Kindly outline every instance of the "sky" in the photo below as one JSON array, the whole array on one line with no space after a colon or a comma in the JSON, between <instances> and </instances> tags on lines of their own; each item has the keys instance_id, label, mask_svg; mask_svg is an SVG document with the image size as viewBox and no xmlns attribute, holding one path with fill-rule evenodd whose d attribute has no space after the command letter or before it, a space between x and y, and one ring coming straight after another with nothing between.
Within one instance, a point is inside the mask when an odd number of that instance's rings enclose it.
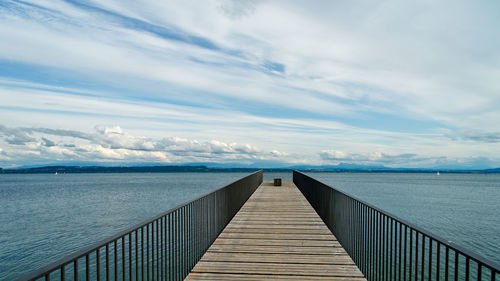
<instances>
[{"instance_id":1,"label":"sky","mask_svg":"<svg viewBox=\"0 0 500 281\"><path fill-rule=\"evenodd\" d=\"M376 166L416 168L462 168L471 169L500 167L500 31L500 1L401 1L397 0L337 1L240 1L218 0L195 1L119 0L2 0L0 4L0 168L63 163L118 165L213 163L238 166L281 167L300 165L337 165L341 163Z\"/></svg>"}]
</instances>

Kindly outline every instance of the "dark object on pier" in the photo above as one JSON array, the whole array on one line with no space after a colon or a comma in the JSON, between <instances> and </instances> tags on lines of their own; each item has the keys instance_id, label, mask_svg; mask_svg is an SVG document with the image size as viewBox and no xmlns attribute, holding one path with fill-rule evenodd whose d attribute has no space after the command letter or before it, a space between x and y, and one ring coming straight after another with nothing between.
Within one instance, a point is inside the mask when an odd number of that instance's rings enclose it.
<instances>
[{"instance_id":1,"label":"dark object on pier","mask_svg":"<svg viewBox=\"0 0 500 281\"><path fill-rule=\"evenodd\" d=\"M281 186L282 184L282 179L280 178L275 178L274 181L274 186Z\"/></svg>"}]
</instances>

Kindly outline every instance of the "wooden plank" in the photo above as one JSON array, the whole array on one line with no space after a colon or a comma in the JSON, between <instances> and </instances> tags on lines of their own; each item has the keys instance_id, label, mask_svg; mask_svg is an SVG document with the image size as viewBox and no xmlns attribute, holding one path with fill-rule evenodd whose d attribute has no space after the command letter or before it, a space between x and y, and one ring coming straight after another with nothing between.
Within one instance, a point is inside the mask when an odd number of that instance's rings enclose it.
<instances>
[{"instance_id":1,"label":"wooden plank","mask_svg":"<svg viewBox=\"0 0 500 281\"><path fill-rule=\"evenodd\" d=\"M278 261L281 263L306 264L321 264L344 265L352 265L352 261L348 256L342 255L314 255L314 256L307 254L294 254L268 253L264 254L254 253L237 253L225 252L221 253L207 252L203 257L203 261L207 262L211 261L224 262L246 262L269 263L275 263Z\"/></svg>"},{"instance_id":2,"label":"wooden plank","mask_svg":"<svg viewBox=\"0 0 500 281\"><path fill-rule=\"evenodd\" d=\"M216 244L212 244L212 245L207 252L240 252L263 253L294 253L321 254L345 254L345 250L340 247L310 247L304 246L300 247L292 246L267 246L261 245L257 246L247 245L238 245Z\"/></svg>"},{"instance_id":3,"label":"wooden plank","mask_svg":"<svg viewBox=\"0 0 500 281\"><path fill-rule=\"evenodd\" d=\"M226 238L250 239L278 239L301 240L319 240L336 241L336 239L333 235L321 234L323 235L300 234L290 234L286 233L278 234L253 233L247 233L243 232L239 233L237 232L228 233L224 232L219 235L219 237Z\"/></svg>"},{"instance_id":4,"label":"wooden plank","mask_svg":"<svg viewBox=\"0 0 500 281\"><path fill-rule=\"evenodd\" d=\"M305 229L324 230L329 231L327 227L323 224L309 224L305 225L283 224L246 224L230 223L225 229L232 228L247 229L251 228L251 229L255 228L260 229L258 228L269 229Z\"/></svg>"},{"instance_id":5,"label":"wooden plank","mask_svg":"<svg viewBox=\"0 0 500 281\"><path fill-rule=\"evenodd\" d=\"M207 281L214 281L237 280L250 281L273 280L332 280L332 277L312 276L307 276L303 275L299 276L295 276L287 274L283 275L273 274L275 275L267 274L229 274L207 273L202 273L192 272L185 280L194 281L202 280ZM335 281L367 281L363 278L347 277L335 277Z\"/></svg>"},{"instance_id":6,"label":"wooden plank","mask_svg":"<svg viewBox=\"0 0 500 281\"><path fill-rule=\"evenodd\" d=\"M251 274L268 274L272 272L276 274L284 274L300 276L300 275L307 276L345 277L364 277L355 265L339 265L317 264L295 264L273 263L260 263L238 262L206 262L201 260L192 271L195 272L205 272L228 273L241 273L243 272Z\"/></svg>"},{"instance_id":7,"label":"wooden plank","mask_svg":"<svg viewBox=\"0 0 500 281\"><path fill-rule=\"evenodd\" d=\"M247 228L247 229L227 227L224 231L224 232L231 233L249 233L272 234L298 234L321 235L329 235L329 232L330 233L328 229L324 230L318 229L300 229L266 228Z\"/></svg>"},{"instance_id":8,"label":"wooden plank","mask_svg":"<svg viewBox=\"0 0 500 281\"><path fill-rule=\"evenodd\" d=\"M278 246L311 247L341 247L340 243L336 241L330 240L299 240L269 239L228 239L219 237L214 243L213 245L233 245L266 246Z\"/></svg>"},{"instance_id":9,"label":"wooden plank","mask_svg":"<svg viewBox=\"0 0 500 281\"><path fill-rule=\"evenodd\" d=\"M326 227L322 221L305 220L291 219L287 220L279 219L269 219L265 220L263 219L259 220L255 219L233 219L230 224L232 225L235 224L263 224L270 225L268 224L287 225L321 225Z\"/></svg>"},{"instance_id":10,"label":"wooden plank","mask_svg":"<svg viewBox=\"0 0 500 281\"><path fill-rule=\"evenodd\" d=\"M251 215L266 216L275 217L273 216L282 217L293 217L316 218L317 214L312 213L295 209L291 210L275 209L270 210L272 209L267 210L267 209L260 208L259 210L254 210L256 211L246 209L244 210L240 210L240 212L238 216L246 216Z\"/></svg>"}]
</instances>

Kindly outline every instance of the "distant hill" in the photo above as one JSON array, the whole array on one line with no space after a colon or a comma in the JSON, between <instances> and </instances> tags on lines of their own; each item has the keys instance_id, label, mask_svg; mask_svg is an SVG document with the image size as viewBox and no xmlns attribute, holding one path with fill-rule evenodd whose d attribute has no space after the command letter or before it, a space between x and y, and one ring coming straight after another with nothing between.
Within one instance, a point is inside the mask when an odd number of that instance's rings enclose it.
<instances>
[{"instance_id":1,"label":"distant hill","mask_svg":"<svg viewBox=\"0 0 500 281\"><path fill-rule=\"evenodd\" d=\"M230 168L226 169L214 168L209 168L205 166L148 166L114 167L92 166L46 166L44 167L9 169L0 169L0 173L9 174L48 173L122 173L155 173L178 172L248 172L255 171L258 169L252 168L248 169L244 168Z\"/></svg>"},{"instance_id":2,"label":"distant hill","mask_svg":"<svg viewBox=\"0 0 500 281\"><path fill-rule=\"evenodd\" d=\"M383 166L361 165L349 163L340 163L337 165L299 165L288 167L289 169L300 170L358 170L362 171L383 170L391 170L391 168Z\"/></svg>"},{"instance_id":3,"label":"distant hill","mask_svg":"<svg viewBox=\"0 0 500 281\"><path fill-rule=\"evenodd\" d=\"M315 172L379 172L402 173L438 173L436 172L445 173L500 173L500 168L488 169L459 169L434 167L432 168L394 168L382 166L362 165L355 164L349 163L340 163L337 165L300 165L288 167L289 169L296 170Z\"/></svg>"},{"instance_id":4,"label":"distant hill","mask_svg":"<svg viewBox=\"0 0 500 281\"><path fill-rule=\"evenodd\" d=\"M496 168L492 169L485 169L484 171L488 173L500 173L500 168Z\"/></svg>"}]
</instances>

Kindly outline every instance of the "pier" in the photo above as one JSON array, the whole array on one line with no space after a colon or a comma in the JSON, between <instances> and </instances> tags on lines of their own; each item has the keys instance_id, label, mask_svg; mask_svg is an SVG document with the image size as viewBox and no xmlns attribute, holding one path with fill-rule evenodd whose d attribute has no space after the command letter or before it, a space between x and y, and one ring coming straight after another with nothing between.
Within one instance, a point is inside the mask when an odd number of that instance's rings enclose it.
<instances>
[{"instance_id":1,"label":"pier","mask_svg":"<svg viewBox=\"0 0 500 281\"><path fill-rule=\"evenodd\" d=\"M334 236L308 202L292 182L284 182L282 186L275 186L270 182L263 182L226 227L196 265L185 280L324 280L361 281L366 279Z\"/></svg>"},{"instance_id":2,"label":"pier","mask_svg":"<svg viewBox=\"0 0 500 281\"><path fill-rule=\"evenodd\" d=\"M300 172L293 171L293 182L286 182L281 186L275 186L270 182L263 182L263 172L258 171L228 185L174 208L20 277L17 281L48 280L116 280L162 280L289 280L392 281L455 280L499 281L500 265L361 200L316 180Z\"/></svg>"}]
</instances>

